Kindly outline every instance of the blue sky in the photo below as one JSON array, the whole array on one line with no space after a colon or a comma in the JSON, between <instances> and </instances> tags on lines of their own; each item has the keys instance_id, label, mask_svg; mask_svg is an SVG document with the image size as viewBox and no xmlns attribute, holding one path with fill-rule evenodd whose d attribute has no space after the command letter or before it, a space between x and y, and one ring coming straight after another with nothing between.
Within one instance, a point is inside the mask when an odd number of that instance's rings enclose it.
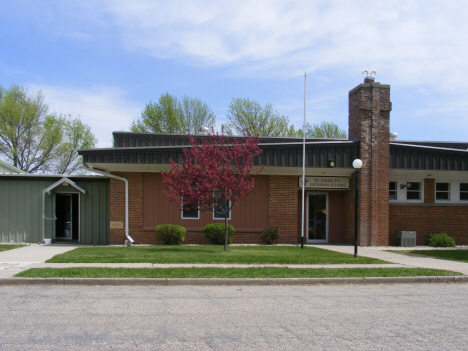
<instances>
[{"instance_id":1,"label":"blue sky","mask_svg":"<svg viewBox=\"0 0 468 351\"><path fill-rule=\"evenodd\" d=\"M364 81L363 69L377 70L376 81L391 85L391 132L398 132L398 140L468 141L468 1L458 1L164 1L116 0L44 1L0 0L0 85L7 88L12 84L21 84L33 92L42 90L51 111L78 116L89 125L99 140L98 147L111 147L112 131L127 130L149 101L157 101L165 91L180 98L185 94L205 101L216 114L218 125L226 121L226 114L232 98L250 98L262 104L272 103L275 110L285 115L299 128L303 124L304 71L307 71L307 119L311 124L329 120L347 130L348 91Z\"/></svg>"}]
</instances>

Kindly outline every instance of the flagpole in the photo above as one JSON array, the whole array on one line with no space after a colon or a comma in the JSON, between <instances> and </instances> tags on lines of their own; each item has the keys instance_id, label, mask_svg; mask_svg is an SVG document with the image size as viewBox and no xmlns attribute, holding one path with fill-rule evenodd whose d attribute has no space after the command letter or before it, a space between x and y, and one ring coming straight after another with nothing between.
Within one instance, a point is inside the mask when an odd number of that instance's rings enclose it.
<instances>
[{"instance_id":1,"label":"flagpole","mask_svg":"<svg viewBox=\"0 0 468 351\"><path fill-rule=\"evenodd\" d=\"M305 210L305 156L305 135L306 113L306 73L305 71L304 80L304 111L303 134L303 148L302 181L302 205L301 228L301 249L303 249L304 245L304 230L305 222L304 224Z\"/></svg>"}]
</instances>

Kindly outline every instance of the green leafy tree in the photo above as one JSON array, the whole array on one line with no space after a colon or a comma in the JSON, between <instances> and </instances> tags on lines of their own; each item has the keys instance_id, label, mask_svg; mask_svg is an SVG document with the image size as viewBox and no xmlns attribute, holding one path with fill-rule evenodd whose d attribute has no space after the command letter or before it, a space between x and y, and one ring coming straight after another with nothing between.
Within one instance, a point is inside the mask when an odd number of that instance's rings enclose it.
<instances>
[{"instance_id":1,"label":"green leafy tree","mask_svg":"<svg viewBox=\"0 0 468 351\"><path fill-rule=\"evenodd\" d=\"M215 127L216 119L215 115L212 111L207 104L195 98L191 98L186 95L184 95L180 104L183 120L185 123L188 134L195 134L199 132L201 127L206 127L210 129L210 130Z\"/></svg>"},{"instance_id":2,"label":"green leafy tree","mask_svg":"<svg viewBox=\"0 0 468 351\"><path fill-rule=\"evenodd\" d=\"M312 124L307 123L305 127L306 137L309 138L330 138L345 139L347 138L347 134L345 130L339 128L335 123L323 121L320 125L316 124L310 125ZM299 137L303 137L303 133L302 129L298 129L295 134Z\"/></svg>"},{"instance_id":3,"label":"green leafy tree","mask_svg":"<svg viewBox=\"0 0 468 351\"><path fill-rule=\"evenodd\" d=\"M76 152L78 148L93 147L97 142L89 128L79 120L48 113L48 105L44 103L42 91L35 94L29 93L27 89L17 85L12 85L9 89L5 89L0 86L0 154L15 166L28 173L42 173L49 172L70 173L77 170L81 162Z\"/></svg>"},{"instance_id":4,"label":"green leafy tree","mask_svg":"<svg viewBox=\"0 0 468 351\"><path fill-rule=\"evenodd\" d=\"M203 127L213 128L215 125L215 116L209 106L198 99L189 97L185 94L180 101L174 96L167 93L161 95L157 103L150 102L141 113L141 117L131 124L130 130L134 132L174 133L185 134L183 133L196 134Z\"/></svg>"},{"instance_id":5,"label":"green leafy tree","mask_svg":"<svg viewBox=\"0 0 468 351\"><path fill-rule=\"evenodd\" d=\"M257 102L249 99L233 98L231 102L227 116L229 122L223 126L227 134L232 135L242 135L243 131L250 131L253 135L279 137L294 136L295 133L293 125L289 126L289 118L273 110L272 106L269 102L264 108Z\"/></svg>"},{"instance_id":6,"label":"green leafy tree","mask_svg":"<svg viewBox=\"0 0 468 351\"><path fill-rule=\"evenodd\" d=\"M53 172L57 174L67 174L84 173L84 169L82 169L82 159L77 152L80 149L85 149L92 148L97 144L97 140L91 131L90 127L82 123L80 119L72 119L70 115L66 117L60 117L63 128L63 138L62 142L58 147L58 153L57 157L53 162Z\"/></svg>"}]
</instances>

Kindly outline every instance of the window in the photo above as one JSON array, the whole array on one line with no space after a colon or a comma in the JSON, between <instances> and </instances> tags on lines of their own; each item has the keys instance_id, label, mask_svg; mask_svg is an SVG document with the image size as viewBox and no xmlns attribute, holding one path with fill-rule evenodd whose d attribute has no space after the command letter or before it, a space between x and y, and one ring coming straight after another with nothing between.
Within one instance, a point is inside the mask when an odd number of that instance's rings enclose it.
<instances>
[{"instance_id":1,"label":"window","mask_svg":"<svg viewBox=\"0 0 468 351\"><path fill-rule=\"evenodd\" d=\"M468 183L460 183L460 200L463 201L467 201L468 199Z\"/></svg>"},{"instance_id":2,"label":"window","mask_svg":"<svg viewBox=\"0 0 468 351\"><path fill-rule=\"evenodd\" d=\"M450 183L436 183L436 200L450 200Z\"/></svg>"},{"instance_id":3,"label":"window","mask_svg":"<svg viewBox=\"0 0 468 351\"><path fill-rule=\"evenodd\" d=\"M199 210L198 208L192 208L188 206L185 209L183 205L181 210L182 214L182 219L200 219Z\"/></svg>"},{"instance_id":4,"label":"window","mask_svg":"<svg viewBox=\"0 0 468 351\"><path fill-rule=\"evenodd\" d=\"M199 210L197 209L184 209L183 207L182 212L182 219L199 219Z\"/></svg>"},{"instance_id":5,"label":"window","mask_svg":"<svg viewBox=\"0 0 468 351\"><path fill-rule=\"evenodd\" d=\"M389 185L389 199L392 200L397 200L397 182L390 182Z\"/></svg>"},{"instance_id":6,"label":"window","mask_svg":"<svg viewBox=\"0 0 468 351\"><path fill-rule=\"evenodd\" d=\"M417 182L408 182L406 188L407 192L406 196L407 200L421 200L421 183Z\"/></svg>"},{"instance_id":7,"label":"window","mask_svg":"<svg viewBox=\"0 0 468 351\"><path fill-rule=\"evenodd\" d=\"M213 215L213 219L225 219L225 201L221 199L214 203ZM229 209L227 215L229 221L231 218L230 203L229 199L227 202L226 200L227 208ZM215 194L215 200L218 196L219 199L219 194Z\"/></svg>"}]
</instances>

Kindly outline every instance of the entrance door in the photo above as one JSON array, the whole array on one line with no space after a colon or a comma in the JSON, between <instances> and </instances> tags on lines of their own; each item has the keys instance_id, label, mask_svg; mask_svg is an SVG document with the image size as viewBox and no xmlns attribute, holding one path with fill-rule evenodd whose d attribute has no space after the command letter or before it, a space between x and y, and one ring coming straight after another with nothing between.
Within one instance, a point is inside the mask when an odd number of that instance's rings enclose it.
<instances>
[{"instance_id":1,"label":"entrance door","mask_svg":"<svg viewBox=\"0 0 468 351\"><path fill-rule=\"evenodd\" d=\"M55 204L56 220L55 234L56 240L78 241L79 237L79 215L78 211L79 205L79 199L78 201L79 194L64 194L56 193L56 202Z\"/></svg>"},{"instance_id":2,"label":"entrance door","mask_svg":"<svg viewBox=\"0 0 468 351\"><path fill-rule=\"evenodd\" d=\"M308 205L308 212L307 241L317 243L328 243L328 218L327 214L328 208L327 193L309 193L307 197Z\"/></svg>"}]
</instances>

